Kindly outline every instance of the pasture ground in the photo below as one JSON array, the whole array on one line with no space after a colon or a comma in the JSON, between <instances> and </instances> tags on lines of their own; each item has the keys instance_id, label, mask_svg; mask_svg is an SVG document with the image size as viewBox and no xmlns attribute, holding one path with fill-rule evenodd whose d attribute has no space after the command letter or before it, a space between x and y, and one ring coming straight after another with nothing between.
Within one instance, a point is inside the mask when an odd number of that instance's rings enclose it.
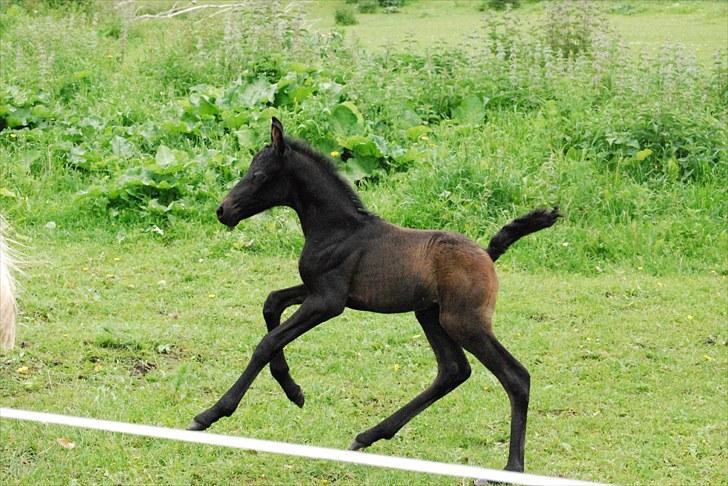
<instances>
[{"instance_id":1,"label":"pasture ground","mask_svg":"<svg viewBox=\"0 0 728 486\"><path fill-rule=\"evenodd\" d=\"M708 275L654 277L636 270L599 276L503 271L495 327L499 339L531 370L533 384L526 467L536 473L627 484L720 484L725 478L727 425L725 421L726 385L726 276ZM295 260L231 250L231 234L223 230L181 240L155 241L140 233L120 242L105 233L79 241L56 232L34 234L34 253L25 282L20 347L0 362L3 378L0 395L3 406L178 427L216 400L238 376L264 329L260 308L269 290L297 283ZM434 376L435 361L413 315L381 315L350 311L306 335L287 348L293 375L303 387L308 401L302 410L289 403L267 371L258 378L236 414L213 427L213 432L344 448L355 435L391 413L425 387ZM240 482L247 484L458 484L458 480L240 452L58 427L2 421L0 481L6 484L144 483L205 484ZM392 440L378 443L369 451L499 468L506 462L509 417L506 395L493 377L474 360L472 379L410 423ZM77 447L67 451L56 439L69 438Z\"/></svg>"},{"instance_id":2,"label":"pasture ground","mask_svg":"<svg viewBox=\"0 0 728 486\"><path fill-rule=\"evenodd\" d=\"M711 62L717 45L728 43L728 32L725 21L728 10L728 3L708 1L611 0L604 3L610 24L621 39L634 48L644 48L656 52L665 44L681 43L696 53L699 59L706 63ZM441 45L453 46L466 42L472 33L482 28L483 16L473 7L482 2L478 0L424 0L405 4L399 14L387 14L381 10L368 14L356 14L358 24L344 27L348 38L369 49L386 49L399 50L403 44L410 50L418 51L435 50ZM344 0L331 0L312 3L309 18L321 29L331 29L337 27L334 21L334 11L346 6ZM522 6L513 12L523 23L534 23L543 12L543 4L522 2Z\"/></svg>"}]
</instances>

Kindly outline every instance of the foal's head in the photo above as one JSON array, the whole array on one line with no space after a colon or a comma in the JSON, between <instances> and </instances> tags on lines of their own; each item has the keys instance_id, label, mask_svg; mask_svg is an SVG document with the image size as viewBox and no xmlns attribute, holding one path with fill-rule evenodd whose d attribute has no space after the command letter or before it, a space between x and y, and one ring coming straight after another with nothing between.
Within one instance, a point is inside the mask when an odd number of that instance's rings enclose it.
<instances>
[{"instance_id":1,"label":"foal's head","mask_svg":"<svg viewBox=\"0 0 728 486\"><path fill-rule=\"evenodd\" d=\"M287 150L286 142L284 138L283 127L280 121L274 117L271 126L271 143L265 147L255 155L245 176L236 184L217 209L217 216L220 222L231 228L235 226L242 220L259 213L274 206L285 204L289 193L289 184L287 179L283 174L283 168Z\"/></svg>"}]
</instances>

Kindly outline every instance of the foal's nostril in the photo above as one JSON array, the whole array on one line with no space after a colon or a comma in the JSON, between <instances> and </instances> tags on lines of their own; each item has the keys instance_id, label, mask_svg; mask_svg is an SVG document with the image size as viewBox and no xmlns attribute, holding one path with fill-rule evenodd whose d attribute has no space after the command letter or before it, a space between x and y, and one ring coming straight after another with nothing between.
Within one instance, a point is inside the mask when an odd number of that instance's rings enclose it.
<instances>
[{"instance_id":1,"label":"foal's nostril","mask_svg":"<svg viewBox=\"0 0 728 486\"><path fill-rule=\"evenodd\" d=\"M224 212L222 205L221 205L217 208L216 213L219 220L222 219Z\"/></svg>"}]
</instances>

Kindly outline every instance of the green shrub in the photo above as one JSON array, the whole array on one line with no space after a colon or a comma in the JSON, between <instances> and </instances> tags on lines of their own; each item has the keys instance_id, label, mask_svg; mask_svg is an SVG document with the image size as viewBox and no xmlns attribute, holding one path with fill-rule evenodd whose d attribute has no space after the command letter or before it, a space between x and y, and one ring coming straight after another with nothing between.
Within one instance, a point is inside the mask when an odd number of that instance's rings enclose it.
<instances>
[{"instance_id":1,"label":"green shrub","mask_svg":"<svg viewBox=\"0 0 728 486\"><path fill-rule=\"evenodd\" d=\"M499 10L504 10L507 8L518 8L520 5L520 0L483 0L477 10L484 11L488 9Z\"/></svg>"},{"instance_id":2,"label":"green shrub","mask_svg":"<svg viewBox=\"0 0 728 486\"><path fill-rule=\"evenodd\" d=\"M590 52L595 40L605 37L609 32L608 22L598 2L575 0L561 0L546 3L541 23L541 41L555 52L561 52L565 56L572 56L584 52Z\"/></svg>"},{"instance_id":3,"label":"green shrub","mask_svg":"<svg viewBox=\"0 0 728 486\"><path fill-rule=\"evenodd\" d=\"M375 13L377 10L379 5L377 0L359 0L357 7L359 12L364 14L371 13Z\"/></svg>"},{"instance_id":4,"label":"green shrub","mask_svg":"<svg viewBox=\"0 0 728 486\"><path fill-rule=\"evenodd\" d=\"M399 8L403 7L406 2L406 0L378 0L379 5L383 8Z\"/></svg>"},{"instance_id":5,"label":"green shrub","mask_svg":"<svg viewBox=\"0 0 728 486\"><path fill-rule=\"evenodd\" d=\"M354 25L358 23L354 11L350 8L346 7L344 8L340 8L335 11L335 23L338 25L342 25L346 26L350 25Z\"/></svg>"}]
</instances>

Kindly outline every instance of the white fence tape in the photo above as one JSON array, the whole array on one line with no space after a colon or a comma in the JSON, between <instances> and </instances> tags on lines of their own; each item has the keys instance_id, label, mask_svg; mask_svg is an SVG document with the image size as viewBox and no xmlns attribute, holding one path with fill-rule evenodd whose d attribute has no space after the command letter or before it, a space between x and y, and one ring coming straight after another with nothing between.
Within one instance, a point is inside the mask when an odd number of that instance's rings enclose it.
<instances>
[{"instance_id":1,"label":"white fence tape","mask_svg":"<svg viewBox=\"0 0 728 486\"><path fill-rule=\"evenodd\" d=\"M520 473L469 466L398 457L271 441L144 425L38 412L25 411L8 408L0 408L0 419L12 419L62 425L142 436L196 443L317 459L327 460L433 474L480 479L523 485L550 486L568 486L589 485L596 486L598 483Z\"/></svg>"}]
</instances>

